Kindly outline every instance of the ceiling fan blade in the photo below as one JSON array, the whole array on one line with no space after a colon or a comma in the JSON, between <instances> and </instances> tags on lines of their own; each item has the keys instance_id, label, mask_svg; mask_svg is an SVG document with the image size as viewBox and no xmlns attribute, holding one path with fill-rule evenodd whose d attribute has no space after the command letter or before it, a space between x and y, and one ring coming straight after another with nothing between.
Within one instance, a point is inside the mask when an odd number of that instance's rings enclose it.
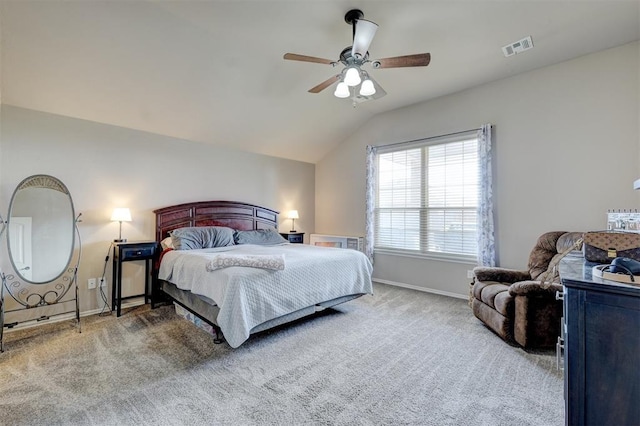
<instances>
[{"instance_id":1,"label":"ceiling fan blade","mask_svg":"<svg viewBox=\"0 0 640 426\"><path fill-rule=\"evenodd\" d=\"M430 61L430 53L425 53L421 54L418 54L401 56L381 59L376 60L371 63L374 68L387 68L408 67L425 66L429 65Z\"/></svg>"},{"instance_id":2,"label":"ceiling fan blade","mask_svg":"<svg viewBox=\"0 0 640 426\"><path fill-rule=\"evenodd\" d=\"M362 19L355 20L355 30L353 39L352 54L358 59L364 58L367 52L375 34L378 28L378 25L370 21Z\"/></svg>"},{"instance_id":3,"label":"ceiling fan blade","mask_svg":"<svg viewBox=\"0 0 640 426\"><path fill-rule=\"evenodd\" d=\"M313 93L318 93L330 86L340 79L340 74L333 76L328 79L327 80L308 90L308 92Z\"/></svg>"},{"instance_id":4,"label":"ceiling fan blade","mask_svg":"<svg viewBox=\"0 0 640 426\"><path fill-rule=\"evenodd\" d=\"M291 60L316 63L331 65L336 62L328 59L296 54L292 53L287 53L282 57L286 60Z\"/></svg>"}]
</instances>

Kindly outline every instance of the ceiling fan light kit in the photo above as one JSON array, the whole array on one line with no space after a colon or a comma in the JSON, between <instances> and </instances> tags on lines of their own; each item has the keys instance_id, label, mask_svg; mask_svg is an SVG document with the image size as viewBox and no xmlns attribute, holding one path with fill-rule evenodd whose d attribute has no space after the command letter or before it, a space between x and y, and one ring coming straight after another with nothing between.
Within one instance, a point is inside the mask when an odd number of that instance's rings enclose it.
<instances>
[{"instance_id":1,"label":"ceiling fan light kit","mask_svg":"<svg viewBox=\"0 0 640 426\"><path fill-rule=\"evenodd\" d=\"M344 82L340 82L336 87L336 89L334 93L335 96L339 98L348 98L351 94L349 88L349 86Z\"/></svg>"},{"instance_id":2,"label":"ceiling fan light kit","mask_svg":"<svg viewBox=\"0 0 640 426\"><path fill-rule=\"evenodd\" d=\"M376 91L372 81L369 79L363 81L360 90L360 94L363 96L370 96L376 93Z\"/></svg>"},{"instance_id":3,"label":"ceiling fan light kit","mask_svg":"<svg viewBox=\"0 0 640 426\"><path fill-rule=\"evenodd\" d=\"M359 85L361 82L360 72L359 68L358 68L354 66L347 68L343 82L344 81L348 86L353 87Z\"/></svg>"},{"instance_id":4,"label":"ceiling fan light kit","mask_svg":"<svg viewBox=\"0 0 640 426\"><path fill-rule=\"evenodd\" d=\"M353 29L353 45L346 48L341 52L338 61L332 61L328 59L290 53L284 54L284 59L291 60L324 64L335 66L341 63L344 67L341 73L333 76L309 90L310 93L318 93L335 83L339 82L333 94L339 98L351 98L354 106L359 102L381 98L387 94L361 67L369 63L375 69L427 66L430 62L430 54L426 53L394 57L370 61L368 49L379 26L373 22L363 19L364 13L356 8L345 13L345 20Z\"/></svg>"}]
</instances>

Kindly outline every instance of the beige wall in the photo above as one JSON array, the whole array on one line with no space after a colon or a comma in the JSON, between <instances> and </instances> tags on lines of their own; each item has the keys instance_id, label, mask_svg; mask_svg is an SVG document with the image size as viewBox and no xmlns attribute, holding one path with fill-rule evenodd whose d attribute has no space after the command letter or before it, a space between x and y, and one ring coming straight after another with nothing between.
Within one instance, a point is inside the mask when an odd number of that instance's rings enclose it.
<instances>
[{"instance_id":1,"label":"beige wall","mask_svg":"<svg viewBox=\"0 0 640 426\"><path fill-rule=\"evenodd\" d=\"M640 174L639 158L640 150L639 103L640 50L637 42L495 82L448 96L376 116L339 147L316 165L316 232L364 235L364 214L365 146L387 144L475 128L484 123L494 123L494 193L499 263L506 267L524 267L535 239L543 232L553 230L591 230L604 228L607 208L640 208L640 194L632 189L632 183ZM377 255L375 259L374 275L377 279L464 297L468 290L467 271L474 265Z\"/></svg>"},{"instance_id":2,"label":"beige wall","mask_svg":"<svg viewBox=\"0 0 640 426\"><path fill-rule=\"evenodd\" d=\"M155 239L153 209L186 202L204 200L231 200L253 203L284 212L290 209L299 209L300 219L295 221L298 230L312 233L314 226L315 168L313 164L281 159L167 137L3 105L1 111L0 212L5 218L13 189L22 179L33 174L50 174L64 182L72 195L76 211L83 213L80 227L83 243L83 250L79 273L81 312L98 308L96 290L86 290L87 278L101 276L110 242L118 236L118 224L108 221L114 207L130 207L134 221L123 224L123 237L131 241ZM124 267L123 288L124 294L137 294L143 291L144 276L142 262L129 262ZM289 229L290 219L280 218L281 229ZM8 267L7 258L3 255L0 264L5 271ZM2 252L6 251L6 239L2 238ZM111 262L107 266L107 278L111 276Z\"/></svg>"}]
</instances>

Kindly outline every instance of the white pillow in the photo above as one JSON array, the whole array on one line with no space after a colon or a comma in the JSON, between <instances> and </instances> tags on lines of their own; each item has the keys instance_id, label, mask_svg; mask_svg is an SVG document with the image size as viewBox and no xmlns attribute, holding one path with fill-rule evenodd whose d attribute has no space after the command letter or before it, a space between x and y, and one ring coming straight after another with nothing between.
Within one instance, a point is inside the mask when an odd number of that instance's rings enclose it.
<instances>
[{"instance_id":1,"label":"white pillow","mask_svg":"<svg viewBox=\"0 0 640 426\"><path fill-rule=\"evenodd\" d=\"M161 241L161 246L163 250L167 249L168 248L174 249L173 242L171 237L167 237Z\"/></svg>"}]
</instances>

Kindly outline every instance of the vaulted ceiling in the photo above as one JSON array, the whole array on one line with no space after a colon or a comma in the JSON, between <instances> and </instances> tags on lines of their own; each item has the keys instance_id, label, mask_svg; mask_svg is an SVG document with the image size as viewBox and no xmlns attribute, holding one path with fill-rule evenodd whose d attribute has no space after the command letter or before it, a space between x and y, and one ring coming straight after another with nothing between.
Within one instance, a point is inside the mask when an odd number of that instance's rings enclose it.
<instances>
[{"instance_id":1,"label":"vaulted ceiling","mask_svg":"<svg viewBox=\"0 0 640 426\"><path fill-rule=\"evenodd\" d=\"M235 147L242 150L314 163L377 114L441 96L618 45L640 39L640 1L562 1L427 1L342 1L307 0L287 1L162 1L140 0L124 1L0 0L2 103L190 140ZM384 98L352 106L350 101L333 97L333 87L315 95L306 91L337 72L330 65L285 61L282 54L289 52L337 60L341 50L351 44L352 30L344 20L344 14L351 8L361 8L366 18L380 25L369 51L372 59L430 51L432 58L429 67L368 70L388 94ZM500 47L530 35L535 49L505 59Z\"/></svg>"}]
</instances>

